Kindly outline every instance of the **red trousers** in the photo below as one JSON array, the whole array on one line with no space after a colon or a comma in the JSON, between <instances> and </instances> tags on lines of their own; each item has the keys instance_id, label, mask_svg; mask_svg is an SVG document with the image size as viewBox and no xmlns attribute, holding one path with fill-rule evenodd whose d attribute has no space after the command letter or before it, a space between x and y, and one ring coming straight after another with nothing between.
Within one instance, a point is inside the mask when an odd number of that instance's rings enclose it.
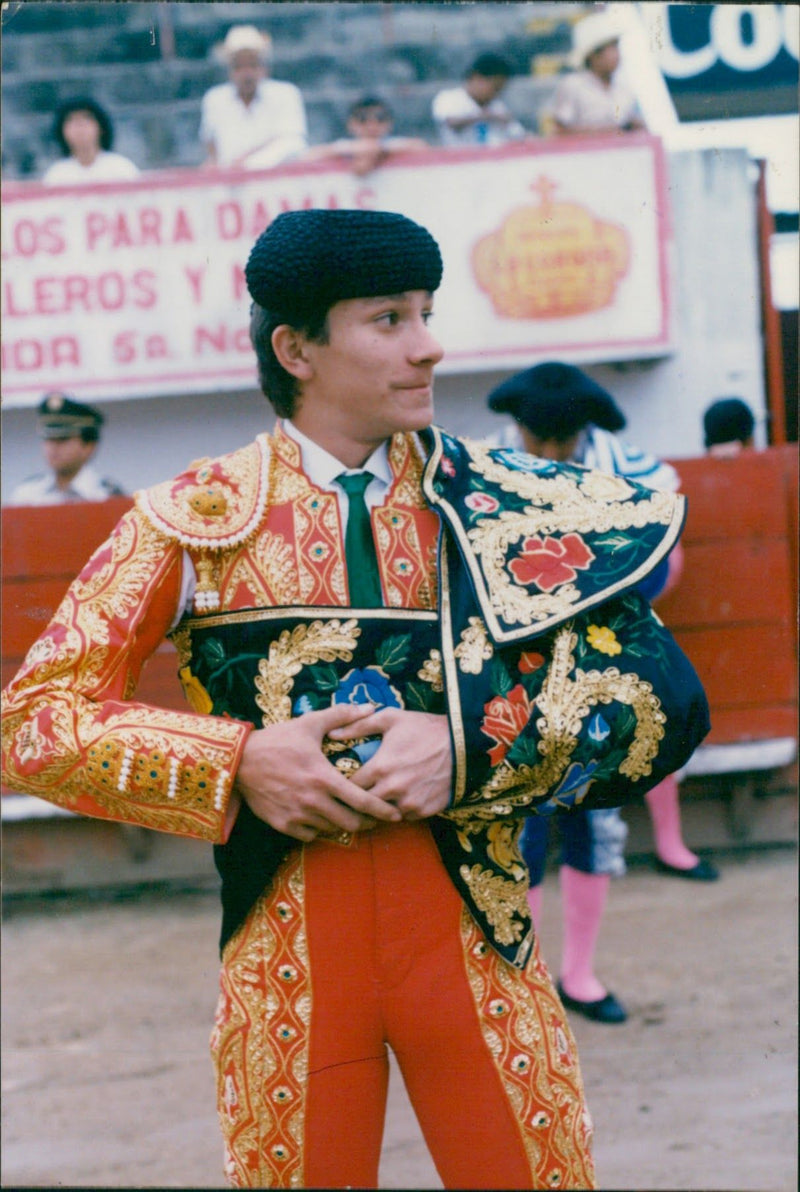
<instances>
[{"instance_id":1,"label":"red trousers","mask_svg":"<svg viewBox=\"0 0 800 1192\"><path fill-rule=\"evenodd\" d=\"M224 950L219 1003L212 1040L227 1177L237 1187L376 1188L388 1081L387 1043L394 1052L433 1160L445 1187L471 1189L594 1188L589 1125L575 1047L564 1013L536 948L523 973L497 955L469 916L445 871L426 824L382 826L356 837L350 848L323 840L300 848L288 858L274 884Z\"/></svg>"}]
</instances>

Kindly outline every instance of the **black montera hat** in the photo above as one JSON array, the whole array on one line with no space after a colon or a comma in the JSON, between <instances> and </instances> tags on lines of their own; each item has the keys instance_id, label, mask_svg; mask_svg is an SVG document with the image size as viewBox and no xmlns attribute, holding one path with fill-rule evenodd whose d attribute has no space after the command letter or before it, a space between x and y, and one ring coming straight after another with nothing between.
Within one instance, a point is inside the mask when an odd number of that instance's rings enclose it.
<instances>
[{"instance_id":1,"label":"black montera hat","mask_svg":"<svg viewBox=\"0 0 800 1192\"><path fill-rule=\"evenodd\" d=\"M37 429L40 438L48 440L62 439L81 436L97 438L103 421L103 415L94 408L79 402L58 391L47 393L38 406Z\"/></svg>"},{"instance_id":2,"label":"black montera hat","mask_svg":"<svg viewBox=\"0 0 800 1192\"><path fill-rule=\"evenodd\" d=\"M540 363L509 378L490 392L488 402L491 409L498 412L507 412L539 438L561 440L569 438L590 423L610 431L621 430L626 424L626 419L610 394L589 376L575 366L557 362Z\"/></svg>"},{"instance_id":3,"label":"black montera hat","mask_svg":"<svg viewBox=\"0 0 800 1192\"><path fill-rule=\"evenodd\" d=\"M410 290L436 291L442 278L442 259L437 242L426 229L399 213L379 211L313 209L280 214L259 237L251 251L244 273L253 302L288 322L301 324L310 317L322 315L339 300L395 294Z\"/></svg>"}]
</instances>

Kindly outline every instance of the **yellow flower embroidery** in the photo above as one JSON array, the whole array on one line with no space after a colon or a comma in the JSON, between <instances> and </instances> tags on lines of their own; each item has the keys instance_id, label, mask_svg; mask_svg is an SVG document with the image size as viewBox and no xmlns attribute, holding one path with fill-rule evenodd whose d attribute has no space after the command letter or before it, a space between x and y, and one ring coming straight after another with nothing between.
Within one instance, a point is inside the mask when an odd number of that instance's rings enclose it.
<instances>
[{"instance_id":1,"label":"yellow flower embroidery","mask_svg":"<svg viewBox=\"0 0 800 1192\"><path fill-rule=\"evenodd\" d=\"M622 647L618 641L615 633L607 627L601 627L594 625L589 625L587 632L587 638L590 645L598 651L610 656L619 655L622 651Z\"/></svg>"},{"instance_id":2,"label":"yellow flower embroidery","mask_svg":"<svg viewBox=\"0 0 800 1192\"><path fill-rule=\"evenodd\" d=\"M211 714L213 703L209 694L196 676L192 675L190 668L186 666L180 669L179 676L187 702L194 711L201 714Z\"/></svg>"}]
</instances>

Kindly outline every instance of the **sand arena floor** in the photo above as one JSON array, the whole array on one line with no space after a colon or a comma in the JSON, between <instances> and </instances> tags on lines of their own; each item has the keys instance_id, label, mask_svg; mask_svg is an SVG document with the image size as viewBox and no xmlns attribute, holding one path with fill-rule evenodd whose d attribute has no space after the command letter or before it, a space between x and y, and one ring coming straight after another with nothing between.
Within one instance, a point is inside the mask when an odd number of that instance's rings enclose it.
<instances>
[{"instance_id":1,"label":"sand arena floor","mask_svg":"<svg viewBox=\"0 0 800 1192\"><path fill-rule=\"evenodd\" d=\"M604 1189L685 1189L792 1192L797 1188L797 862L793 849L722 857L723 879L705 887L635 868L613 887L599 949L599 973L630 1008L630 1021L622 1027L600 1026L572 1016L595 1126L598 1179ZM217 894L163 893L131 898L70 898L15 901L6 909L3 928L2 1037L2 1187L222 1187L221 1156L207 1043L216 996ZM395 1069L392 1082L381 1172L381 1187L415 1189L441 1187ZM558 965L560 912L556 876L547 875L543 952L553 970Z\"/></svg>"}]
</instances>

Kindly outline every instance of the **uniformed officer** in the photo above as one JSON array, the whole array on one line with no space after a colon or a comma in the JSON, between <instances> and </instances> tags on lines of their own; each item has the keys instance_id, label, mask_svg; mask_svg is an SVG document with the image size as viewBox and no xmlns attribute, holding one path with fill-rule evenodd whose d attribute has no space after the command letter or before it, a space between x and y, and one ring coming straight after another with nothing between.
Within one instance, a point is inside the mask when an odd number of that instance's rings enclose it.
<instances>
[{"instance_id":1,"label":"uniformed officer","mask_svg":"<svg viewBox=\"0 0 800 1192\"><path fill-rule=\"evenodd\" d=\"M45 395L38 407L37 429L49 471L27 478L13 490L10 505L41 505L104 500L112 496L124 495L124 490L113 481L102 478L91 465L90 461L96 452L104 419L99 411L58 391L54 391Z\"/></svg>"}]
</instances>

